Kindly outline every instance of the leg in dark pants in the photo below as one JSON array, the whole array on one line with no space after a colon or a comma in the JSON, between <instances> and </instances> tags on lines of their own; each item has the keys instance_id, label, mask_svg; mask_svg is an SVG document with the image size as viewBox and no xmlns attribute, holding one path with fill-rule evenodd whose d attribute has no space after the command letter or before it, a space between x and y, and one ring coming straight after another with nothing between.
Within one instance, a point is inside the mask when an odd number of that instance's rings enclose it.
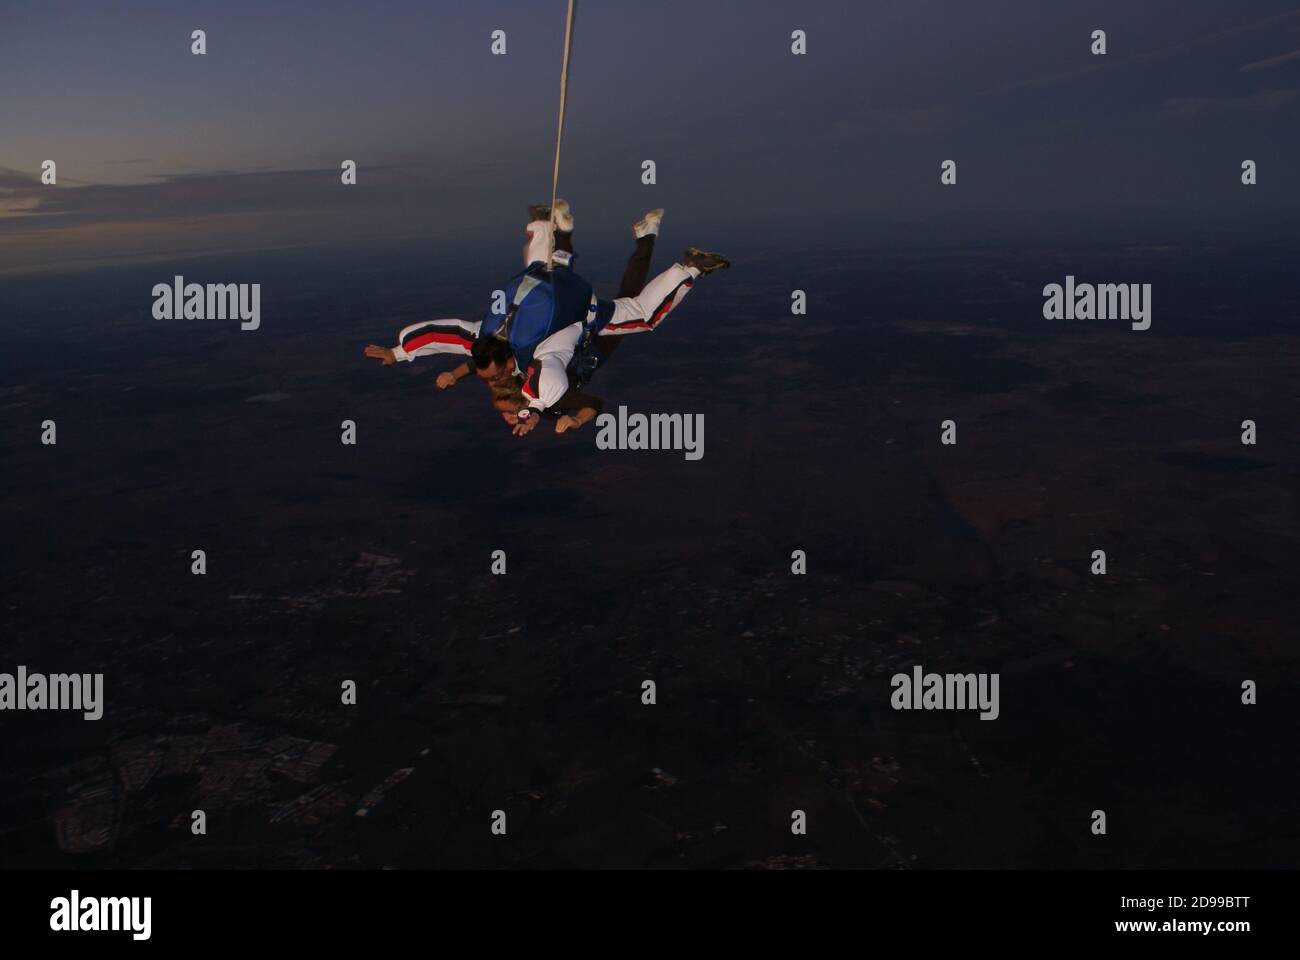
<instances>
[{"instance_id":1,"label":"leg in dark pants","mask_svg":"<svg viewBox=\"0 0 1300 960\"><path fill-rule=\"evenodd\" d=\"M654 235L637 238L635 249L630 257L621 280L620 287L614 299L636 296L645 287L653 252L655 239Z\"/></svg>"},{"instance_id":2,"label":"leg in dark pants","mask_svg":"<svg viewBox=\"0 0 1300 960\"><path fill-rule=\"evenodd\" d=\"M620 287L614 299L637 296L646 285L656 237L652 234L636 239L634 251L630 257L621 280ZM603 362L625 338L621 336L595 338L594 347Z\"/></svg>"}]
</instances>

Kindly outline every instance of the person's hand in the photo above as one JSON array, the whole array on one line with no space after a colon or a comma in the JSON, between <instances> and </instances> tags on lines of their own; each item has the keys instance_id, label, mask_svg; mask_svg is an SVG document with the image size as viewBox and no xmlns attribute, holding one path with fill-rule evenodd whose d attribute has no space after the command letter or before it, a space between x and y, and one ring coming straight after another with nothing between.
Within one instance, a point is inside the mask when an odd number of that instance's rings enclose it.
<instances>
[{"instance_id":1,"label":"person's hand","mask_svg":"<svg viewBox=\"0 0 1300 960\"><path fill-rule=\"evenodd\" d=\"M582 422L572 415L565 415L558 420L556 426L556 433L558 434L577 429L582 426Z\"/></svg>"},{"instance_id":2,"label":"person's hand","mask_svg":"<svg viewBox=\"0 0 1300 960\"><path fill-rule=\"evenodd\" d=\"M531 411L529 418L518 420L512 430L513 434L517 436L523 436L531 432L537 426L540 421L540 414L536 411Z\"/></svg>"},{"instance_id":3,"label":"person's hand","mask_svg":"<svg viewBox=\"0 0 1300 960\"><path fill-rule=\"evenodd\" d=\"M436 379L436 385L439 390L444 390L455 385L458 381L454 374L448 370L439 374Z\"/></svg>"},{"instance_id":4,"label":"person's hand","mask_svg":"<svg viewBox=\"0 0 1300 960\"><path fill-rule=\"evenodd\" d=\"M364 351L365 356L382 361L381 365L386 366L393 365L396 361L395 354L391 348L371 344L366 347Z\"/></svg>"}]
</instances>

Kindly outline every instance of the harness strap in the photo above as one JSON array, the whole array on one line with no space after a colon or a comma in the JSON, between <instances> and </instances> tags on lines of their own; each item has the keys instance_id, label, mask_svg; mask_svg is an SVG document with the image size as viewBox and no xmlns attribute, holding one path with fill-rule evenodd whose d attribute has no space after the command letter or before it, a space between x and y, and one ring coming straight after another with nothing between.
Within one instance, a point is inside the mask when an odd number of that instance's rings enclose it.
<instances>
[{"instance_id":1,"label":"harness strap","mask_svg":"<svg viewBox=\"0 0 1300 960\"><path fill-rule=\"evenodd\" d=\"M492 335L502 340L508 340L510 323L515 316L522 301L533 289L543 282L530 274L522 278L518 286L512 303L500 327Z\"/></svg>"}]
</instances>

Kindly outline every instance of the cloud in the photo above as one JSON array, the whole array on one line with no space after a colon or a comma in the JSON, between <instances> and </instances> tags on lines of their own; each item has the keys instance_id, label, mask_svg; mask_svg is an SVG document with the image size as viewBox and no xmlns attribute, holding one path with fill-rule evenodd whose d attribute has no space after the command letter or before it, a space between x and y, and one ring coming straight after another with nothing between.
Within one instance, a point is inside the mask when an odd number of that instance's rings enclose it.
<instances>
[{"instance_id":1,"label":"cloud","mask_svg":"<svg viewBox=\"0 0 1300 960\"><path fill-rule=\"evenodd\" d=\"M1279 64L1293 60L1300 59L1300 48L1289 53L1246 64L1241 67L1241 72L1248 72L1270 68Z\"/></svg>"},{"instance_id":2,"label":"cloud","mask_svg":"<svg viewBox=\"0 0 1300 960\"><path fill-rule=\"evenodd\" d=\"M1268 28L1273 29L1300 16L1300 10L1290 10L1282 13L1178 41L1161 48L1119 59L1113 54L1097 58L1095 63L1084 67L1008 83L972 94L976 97L1000 96L1020 89L1053 85L1093 77L1107 70L1146 66L1186 54L1207 46L1216 45L1229 38ZM1261 70L1264 64L1272 65L1273 61L1259 61ZM1274 60L1289 59L1295 54Z\"/></svg>"},{"instance_id":3,"label":"cloud","mask_svg":"<svg viewBox=\"0 0 1300 960\"><path fill-rule=\"evenodd\" d=\"M412 193L425 197L438 194L447 180L455 178L459 171L442 164L406 163L398 164L361 164L359 176L366 187L363 195L344 193L337 168L157 175L140 184L77 184L60 176L58 185L43 185L35 175L0 167L0 216L9 231L151 221L193 220L232 213L273 213L298 210L326 210L340 208L364 196L364 203L397 207L408 201Z\"/></svg>"},{"instance_id":4,"label":"cloud","mask_svg":"<svg viewBox=\"0 0 1300 960\"><path fill-rule=\"evenodd\" d=\"M1166 113L1177 120L1213 115L1255 113L1276 110L1291 104L1300 94L1300 90L1293 88L1284 88L1238 97L1167 98L1164 102Z\"/></svg>"},{"instance_id":5,"label":"cloud","mask_svg":"<svg viewBox=\"0 0 1300 960\"><path fill-rule=\"evenodd\" d=\"M512 179L492 162L361 163L358 186L342 186L337 168L326 166L292 170L165 175L141 183L74 185L60 177L58 185L44 185L29 172L0 167L0 276L40 270L70 269L110 262L140 262L225 251L268 249L318 243L446 234L455 225L463 236L476 211L499 200L498 182Z\"/></svg>"}]
</instances>

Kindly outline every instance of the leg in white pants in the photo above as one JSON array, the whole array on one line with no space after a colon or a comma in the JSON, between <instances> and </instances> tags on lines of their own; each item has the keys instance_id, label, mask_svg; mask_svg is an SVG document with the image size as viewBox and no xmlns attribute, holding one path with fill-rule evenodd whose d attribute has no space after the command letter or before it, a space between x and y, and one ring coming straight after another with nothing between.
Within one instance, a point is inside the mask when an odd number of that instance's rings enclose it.
<instances>
[{"instance_id":1,"label":"leg in white pants","mask_svg":"<svg viewBox=\"0 0 1300 960\"><path fill-rule=\"evenodd\" d=\"M600 335L623 335L653 330L689 292L699 274L699 269L675 264L648 282L639 294L633 297L619 298L613 301L614 307L612 318Z\"/></svg>"},{"instance_id":2,"label":"leg in white pants","mask_svg":"<svg viewBox=\"0 0 1300 960\"><path fill-rule=\"evenodd\" d=\"M523 257L525 268L539 262L545 264L551 254L551 225L549 221L534 221L526 226L525 230L528 238L524 246ZM562 250L555 250L554 255L554 263L561 265L568 265L570 261L570 254Z\"/></svg>"}]
</instances>

